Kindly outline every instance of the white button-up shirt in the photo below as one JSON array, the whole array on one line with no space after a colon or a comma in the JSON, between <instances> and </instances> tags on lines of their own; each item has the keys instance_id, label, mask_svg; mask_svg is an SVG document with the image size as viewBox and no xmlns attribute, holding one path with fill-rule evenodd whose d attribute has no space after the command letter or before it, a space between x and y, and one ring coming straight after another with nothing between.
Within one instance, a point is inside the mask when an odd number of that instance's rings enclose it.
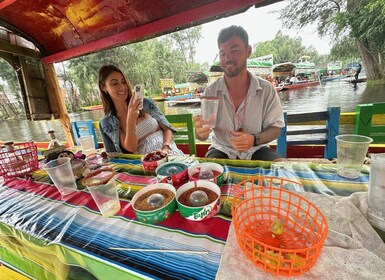
<instances>
[{"instance_id":1,"label":"white button-up shirt","mask_svg":"<svg viewBox=\"0 0 385 280\"><path fill-rule=\"evenodd\" d=\"M246 98L246 105L243 100L236 113L238 117L234 115L234 107L223 76L214 82L206 88L204 95L208 97L219 97L219 106L215 125L213 129L214 133L212 136L212 147L226 153L230 159L251 159L251 156L259 149L264 146L268 146L268 144L262 144L258 146L254 146L243 152L239 152L234 149L230 142L230 130L239 130L242 125L242 130L250 134L256 134L271 126L284 127L283 113L278 94L270 82L254 76L249 72L250 78L250 86ZM238 122L244 121L243 125Z\"/></svg>"}]
</instances>

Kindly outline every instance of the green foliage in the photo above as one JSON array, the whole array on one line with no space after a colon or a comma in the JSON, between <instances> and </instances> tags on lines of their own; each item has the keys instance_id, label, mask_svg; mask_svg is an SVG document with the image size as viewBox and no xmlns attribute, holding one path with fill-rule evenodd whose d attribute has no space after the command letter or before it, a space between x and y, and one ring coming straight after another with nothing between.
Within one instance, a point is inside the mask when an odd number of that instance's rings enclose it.
<instances>
[{"instance_id":1,"label":"green foliage","mask_svg":"<svg viewBox=\"0 0 385 280\"><path fill-rule=\"evenodd\" d=\"M285 62L297 62L300 57L306 55L310 56L314 62L318 57L318 52L312 47L306 48L302 43L302 39L298 37L292 38L287 35L283 35L280 30L275 36L273 40L264 42L258 43L254 46L254 51L251 57L256 57L263 56L269 54L273 54L274 64Z\"/></svg>"},{"instance_id":2,"label":"green foliage","mask_svg":"<svg viewBox=\"0 0 385 280\"><path fill-rule=\"evenodd\" d=\"M283 9L280 17L285 27L292 28L301 28L309 24L317 24L318 28L318 32L321 36L327 35L334 39L335 43L332 50L332 57L336 57L340 56L340 60L350 58L356 58L358 53L364 65L368 79L385 81L385 66L383 62L385 58L385 1L381 0L310 0L306 1L300 0L290 0L288 6Z\"/></svg>"},{"instance_id":3,"label":"green foliage","mask_svg":"<svg viewBox=\"0 0 385 280\"><path fill-rule=\"evenodd\" d=\"M66 86L68 99L67 102L71 103L71 110L77 110L84 106L100 103L98 84L98 70L102 65L109 64L117 65L125 74L129 80L132 86L138 83L144 83L149 96L160 93L160 78L173 78L175 83L181 83L186 82L188 71L194 70L197 71L201 70L201 66L194 62L194 58L196 50L196 45L201 37L201 27L194 27L189 29L184 30L160 37L145 41L126 45L102 51L92 54L73 59L64 63L62 69L56 65L56 70Z\"/></svg>"}]
</instances>

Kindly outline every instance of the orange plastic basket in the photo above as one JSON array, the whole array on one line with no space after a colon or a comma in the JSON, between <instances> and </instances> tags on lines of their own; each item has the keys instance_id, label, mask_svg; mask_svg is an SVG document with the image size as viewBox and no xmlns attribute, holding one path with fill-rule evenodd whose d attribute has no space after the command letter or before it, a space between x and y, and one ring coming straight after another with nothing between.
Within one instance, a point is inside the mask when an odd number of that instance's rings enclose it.
<instances>
[{"instance_id":1,"label":"orange plastic basket","mask_svg":"<svg viewBox=\"0 0 385 280\"><path fill-rule=\"evenodd\" d=\"M6 178L18 177L27 175L39 168L37 148L36 144L32 142L26 142L24 143L14 143L14 151L8 151L5 147L1 147L0 156L0 175Z\"/></svg>"},{"instance_id":2,"label":"orange plastic basket","mask_svg":"<svg viewBox=\"0 0 385 280\"><path fill-rule=\"evenodd\" d=\"M298 182L272 177L259 176L241 182L235 186L232 207L233 222L238 243L243 253L257 266L268 272L278 275L289 276L298 276L309 270L315 263L323 246L328 230L328 225L325 217L319 209L306 199L295 193L284 189L302 187Z\"/></svg>"}]
</instances>

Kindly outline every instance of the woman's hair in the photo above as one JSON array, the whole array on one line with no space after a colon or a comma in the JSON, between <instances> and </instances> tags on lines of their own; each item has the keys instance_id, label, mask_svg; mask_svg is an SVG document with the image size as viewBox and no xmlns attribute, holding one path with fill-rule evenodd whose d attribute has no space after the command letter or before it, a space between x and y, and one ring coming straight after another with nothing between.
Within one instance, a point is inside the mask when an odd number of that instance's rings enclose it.
<instances>
[{"instance_id":1,"label":"woman's hair","mask_svg":"<svg viewBox=\"0 0 385 280\"><path fill-rule=\"evenodd\" d=\"M126 100L127 104L129 103L130 99L132 96L132 91L131 86L128 80L125 76L123 72L117 67L113 65L103 65L99 70L99 81L98 85L103 106L104 113L110 112L111 110L113 115L116 115L116 109L112 99L108 93L102 90L102 86L104 86L107 78L112 72L120 72L123 76L126 82L128 90L128 96Z\"/></svg>"}]
</instances>

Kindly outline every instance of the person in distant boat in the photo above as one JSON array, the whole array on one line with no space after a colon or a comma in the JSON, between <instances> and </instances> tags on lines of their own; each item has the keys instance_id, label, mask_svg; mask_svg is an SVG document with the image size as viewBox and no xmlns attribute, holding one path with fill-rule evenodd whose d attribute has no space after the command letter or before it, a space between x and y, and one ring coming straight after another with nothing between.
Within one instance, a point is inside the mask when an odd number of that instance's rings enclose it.
<instances>
[{"instance_id":1,"label":"person in distant boat","mask_svg":"<svg viewBox=\"0 0 385 280\"><path fill-rule=\"evenodd\" d=\"M356 70L355 76L355 80L358 80L358 78L362 68L362 65L360 64L358 64L358 66Z\"/></svg>"},{"instance_id":2,"label":"person in distant boat","mask_svg":"<svg viewBox=\"0 0 385 280\"><path fill-rule=\"evenodd\" d=\"M211 158L219 158L265 160L274 161L283 160L282 156L275 150L270 148L268 144L278 137L284 124L283 114L279 97L271 83L264 79L252 75L246 68L247 58L251 55L252 49L248 41L248 34L242 27L234 25L221 30L217 40L219 51L220 64L225 74L205 89L204 97L219 97L219 106L214 127L212 128L206 124L201 115L194 116L196 137L200 140L207 140L212 131L212 144L204 157Z\"/></svg>"},{"instance_id":3,"label":"person in distant boat","mask_svg":"<svg viewBox=\"0 0 385 280\"><path fill-rule=\"evenodd\" d=\"M99 73L99 88L105 115L100 122L100 128L103 141L106 152L133 153L144 154L158 150L172 154L183 155L183 152L178 149L172 138L174 129L153 101L147 98L135 98L129 82L119 68L113 65L105 65L100 68Z\"/></svg>"}]
</instances>

